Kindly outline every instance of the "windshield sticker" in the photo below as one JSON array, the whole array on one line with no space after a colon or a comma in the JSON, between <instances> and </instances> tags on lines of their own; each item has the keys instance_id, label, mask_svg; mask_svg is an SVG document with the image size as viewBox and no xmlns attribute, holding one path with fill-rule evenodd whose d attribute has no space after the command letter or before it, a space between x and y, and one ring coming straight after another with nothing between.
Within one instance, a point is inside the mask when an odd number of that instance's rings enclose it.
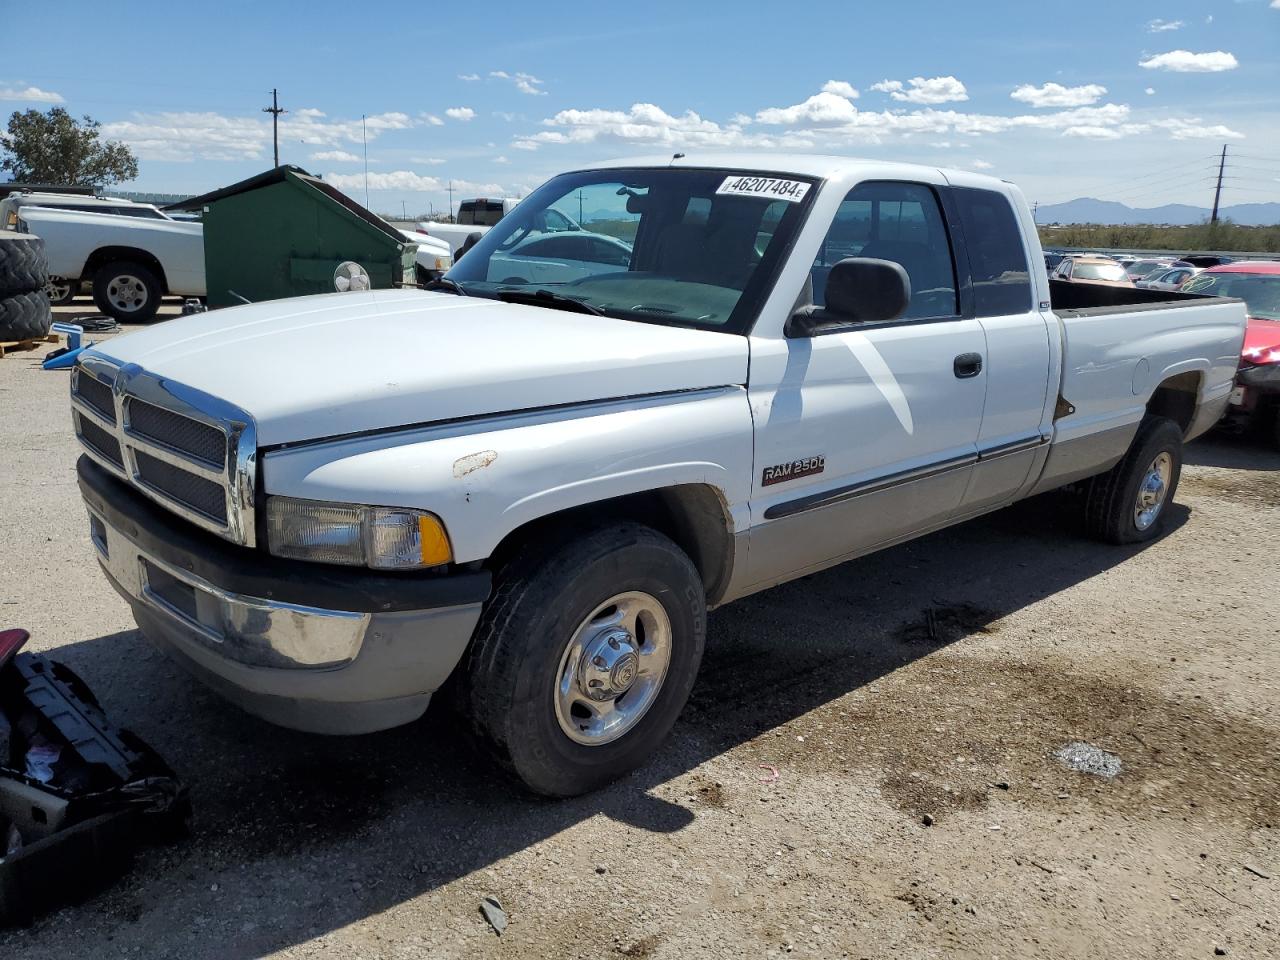
<instances>
[{"instance_id":1,"label":"windshield sticker","mask_svg":"<svg viewBox=\"0 0 1280 960\"><path fill-rule=\"evenodd\" d=\"M731 175L727 177L716 191L717 195L730 195L760 197L785 200L789 202L799 202L804 198L810 186L809 182L752 176Z\"/></svg>"}]
</instances>

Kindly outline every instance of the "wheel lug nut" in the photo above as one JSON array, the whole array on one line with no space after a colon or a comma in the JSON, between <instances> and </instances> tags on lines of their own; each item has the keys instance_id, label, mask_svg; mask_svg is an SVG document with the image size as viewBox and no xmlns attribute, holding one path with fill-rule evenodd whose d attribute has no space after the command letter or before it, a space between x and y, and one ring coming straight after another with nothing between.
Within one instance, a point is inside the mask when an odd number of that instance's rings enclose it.
<instances>
[{"instance_id":1,"label":"wheel lug nut","mask_svg":"<svg viewBox=\"0 0 1280 960\"><path fill-rule=\"evenodd\" d=\"M612 649L617 650L621 647L620 646L616 638L610 636L608 642Z\"/></svg>"},{"instance_id":2,"label":"wheel lug nut","mask_svg":"<svg viewBox=\"0 0 1280 960\"><path fill-rule=\"evenodd\" d=\"M597 655L597 656L593 658L593 664L598 667L602 669L606 667L606 662L602 656Z\"/></svg>"}]
</instances>

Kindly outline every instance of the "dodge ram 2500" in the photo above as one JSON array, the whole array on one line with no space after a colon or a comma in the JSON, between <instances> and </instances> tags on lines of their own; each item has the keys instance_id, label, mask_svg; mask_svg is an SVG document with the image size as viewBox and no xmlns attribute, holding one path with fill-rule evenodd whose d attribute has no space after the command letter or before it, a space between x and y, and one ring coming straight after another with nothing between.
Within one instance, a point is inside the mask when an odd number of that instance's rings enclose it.
<instances>
[{"instance_id":1,"label":"dodge ram 2500","mask_svg":"<svg viewBox=\"0 0 1280 960\"><path fill-rule=\"evenodd\" d=\"M96 556L146 634L219 692L278 725L331 734L371 731L415 720L449 677L451 695L502 764L534 791L557 796L587 791L641 764L666 737L689 696L702 655L708 608L1068 484L1083 485L1086 527L1112 544L1155 538L1178 485L1183 446L1220 418L1232 389L1247 317L1240 301L1049 281L1030 211L1015 186L971 173L853 159L744 154L621 163L558 175L513 209L429 291L380 291L290 299L186 317L106 343L84 354L70 386L75 428L85 450L77 468ZM569 269L548 249L545 268L512 279L507 255L540 228L543 212L571 198L593 209L592 229L622 240L627 258L605 243L593 268L585 250Z\"/></svg>"}]
</instances>

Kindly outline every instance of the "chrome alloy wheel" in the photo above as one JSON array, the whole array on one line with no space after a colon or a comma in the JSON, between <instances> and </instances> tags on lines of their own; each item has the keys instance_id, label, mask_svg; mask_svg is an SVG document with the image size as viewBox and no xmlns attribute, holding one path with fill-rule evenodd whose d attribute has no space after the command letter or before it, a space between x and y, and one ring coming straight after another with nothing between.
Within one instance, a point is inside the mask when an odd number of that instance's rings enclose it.
<instances>
[{"instance_id":1,"label":"chrome alloy wheel","mask_svg":"<svg viewBox=\"0 0 1280 960\"><path fill-rule=\"evenodd\" d=\"M1134 518L1137 529L1145 531L1155 523L1159 516L1165 503L1172 476L1173 464L1171 454L1162 451L1150 464L1138 488L1138 493L1134 508Z\"/></svg>"},{"instance_id":2,"label":"chrome alloy wheel","mask_svg":"<svg viewBox=\"0 0 1280 960\"><path fill-rule=\"evenodd\" d=\"M72 282L58 277L50 277L46 284L45 291L52 301L59 302L69 299L72 294Z\"/></svg>"},{"instance_id":3,"label":"chrome alloy wheel","mask_svg":"<svg viewBox=\"0 0 1280 960\"><path fill-rule=\"evenodd\" d=\"M561 658L554 698L555 713L562 731L574 742L588 746L604 745L618 739L634 728L656 701L666 677L671 658L672 630L666 610L656 598L644 592L627 592L606 600L577 627Z\"/></svg>"},{"instance_id":4,"label":"chrome alloy wheel","mask_svg":"<svg viewBox=\"0 0 1280 960\"><path fill-rule=\"evenodd\" d=\"M146 306L149 298L149 293L145 284L137 277L127 274L122 274L112 278L107 287L107 300L119 311L129 313L135 312Z\"/></svg>"}]
</instances>

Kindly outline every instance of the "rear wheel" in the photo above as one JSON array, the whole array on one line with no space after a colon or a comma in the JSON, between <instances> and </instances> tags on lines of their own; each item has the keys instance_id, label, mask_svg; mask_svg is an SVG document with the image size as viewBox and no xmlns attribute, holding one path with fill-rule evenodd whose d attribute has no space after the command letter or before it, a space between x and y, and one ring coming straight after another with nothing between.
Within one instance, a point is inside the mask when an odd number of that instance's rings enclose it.
<instances>
[{"instance_id":1,"label":"rear wheel","mask_svg":"<svg viewBox=\"0 0 1280 960\"><path fill-rule=\"evenodd\" d=\"M1091 534L1105 541L1117 544L1144 542L1155 538L1160 532L1168 506L1176 492L1182 464L1183 442L1182 430L1171 420L1159 416L1144 420L1127 453L1111 470L1094 478L1089 485L1086 501L1086 522Z\"/></svg>"},{"instance_id":2,"label":"rear wheel","mask_svg":"<svg viewBox=\"0 0 1280 960\"><path fill-rule=\"evenodd\" d=\"M530 544L503 567L459 677L459 705L501 764L533 792L551 796L572 796L598 788L643 764L663 742L689 697L705 643L705 596L701 579L687 555L665 536L637 524L618 524L571 539Z\"/></svg>"},{"instance_id":3,"label":"rear wheel","mask_svg":"<svg viewBox=\"0 0 1280 960\"><path fill-rule=\"evenodd\" d=\"M120 322L129 323L140 323L148 321L154 317L158 309L162 292L160 283L154 272L142 264L121 261L108 264L98 269L93 277L93 296L99 310Z\"/></svg>"}]
</instances>

